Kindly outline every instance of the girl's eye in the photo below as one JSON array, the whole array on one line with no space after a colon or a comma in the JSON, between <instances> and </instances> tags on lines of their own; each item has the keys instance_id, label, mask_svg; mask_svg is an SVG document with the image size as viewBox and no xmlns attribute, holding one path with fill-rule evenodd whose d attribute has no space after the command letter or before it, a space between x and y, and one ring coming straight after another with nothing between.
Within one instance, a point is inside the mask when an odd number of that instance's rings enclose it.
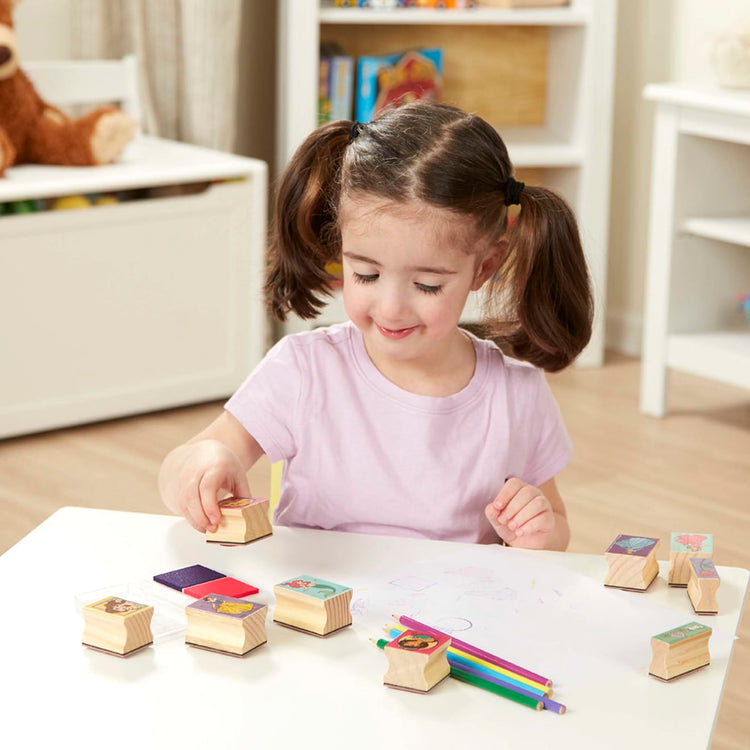
<instances>
[{"instance_id":1,"label":"girl's eye","mask_svg":"<svg viewBox=\"0 0 750 750\"><path fill-rule=\"evenodd\" d=\"M378 278L379 274L360 274L353 271L353 277L355 282L365 284L371 283L375 282Z\"/></svg>"},{"instance_id":2,"label":"girl's eye","mask_svg":"<svg viewBox=\"0 0 750 750\"><path fill-rule=\"evenodd\" d=\"M439 285L435 286L427 285L419 283L415 283L415 286L423 292L429 294L438 294L442 290L442 286Z\"/></svg>"}]
</instances>

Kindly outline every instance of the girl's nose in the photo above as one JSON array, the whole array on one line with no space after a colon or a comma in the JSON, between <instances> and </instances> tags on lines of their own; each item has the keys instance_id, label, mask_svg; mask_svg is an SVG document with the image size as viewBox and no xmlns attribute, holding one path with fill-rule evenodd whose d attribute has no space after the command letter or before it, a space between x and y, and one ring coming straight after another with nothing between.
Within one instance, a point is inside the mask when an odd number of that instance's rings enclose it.
<instances>
[{"instance_id":1,"label":"girl's nose","mask_svg":"<svg viewBox=\"0 0 750 750\"><path fill-rule=\"evenodd\" d=\"M378 304L380 316L383 320L383 324L388 322L395 323L400 322L406 310L406 301L405 296L402 290L396 286L392 286L389 288L383 289Z\"/></svg>"}]
</instances>

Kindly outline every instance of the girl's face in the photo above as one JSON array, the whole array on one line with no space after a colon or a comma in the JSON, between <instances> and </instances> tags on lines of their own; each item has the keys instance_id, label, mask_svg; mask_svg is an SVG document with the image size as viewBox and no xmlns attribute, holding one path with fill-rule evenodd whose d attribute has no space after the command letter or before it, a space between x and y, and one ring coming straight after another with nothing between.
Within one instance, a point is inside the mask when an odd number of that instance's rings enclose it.
<instances>
[{"instance_id":1,"label":"girl's face","mask_svg":"<svg viewBox=\"0 0 750 750\"><path fill-rule=\"evenodd\" d=\"M400 204L373 197L357 197L356 200L344 198L340 210L343 263L343 295L346 313L363 334L368 353L377 367L385 361L408 361L428 367L442 363L440 358L455 352L456 340L464 338L456 327L470 291L478 289L494 270L493 259L487 254L482 255L471 246L469 225L450 212L416 203Z\"/></svg>"}]
</instances>

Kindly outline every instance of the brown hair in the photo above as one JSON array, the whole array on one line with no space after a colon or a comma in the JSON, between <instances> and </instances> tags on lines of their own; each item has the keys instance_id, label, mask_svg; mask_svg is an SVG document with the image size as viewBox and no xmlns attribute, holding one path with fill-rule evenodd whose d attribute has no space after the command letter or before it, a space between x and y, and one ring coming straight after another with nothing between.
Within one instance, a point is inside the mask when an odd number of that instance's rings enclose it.
<instances>
[{"instance_id":1,"label":"brown hair","mask_svg":"<svg viewBox=\"0 0 750 750\"><path fill-rule=\"evenodd\" d=\"M500 266L486 287L487 323L496 341L513 354L551 372L566 367L590 340L593 302L585 259L573 211L559 195L543 187L526 187L521 191L519 216L509 231L504 189L514 170L498 132L479 117L443 104L417 102L388 111L368 125L343 120L329 123L315 130L298 149L283 174L277 192L265 291L273 314L282 321L291 310L303 318L313 318L325 304L323 296L330 295L332 278L325 269L326 263L340 259L341 239L337 218L341 195L361 194L398 202L417 201L454 212L468 221L478 239L489 245L503 241L506 250Z\"/></svg>"}]
</instances>

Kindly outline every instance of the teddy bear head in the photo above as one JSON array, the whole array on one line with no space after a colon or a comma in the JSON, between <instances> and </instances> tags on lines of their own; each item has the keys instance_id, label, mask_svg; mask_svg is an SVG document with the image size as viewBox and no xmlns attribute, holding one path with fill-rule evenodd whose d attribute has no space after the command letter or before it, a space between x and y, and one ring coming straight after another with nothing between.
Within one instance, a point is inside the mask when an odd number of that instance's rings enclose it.
<instances>
[{"instance_id":1,"label":"teddy bear head","mask_svg":"<svg viewBox=\"0 0 750 750\"><path fill-rule=\"evenodd\" d=\"M12 11L20 0L0 0L0 81L11 77L16 71L18 67L18 57L16 41L13 25Z\"/></svg>"}]
</instances>

